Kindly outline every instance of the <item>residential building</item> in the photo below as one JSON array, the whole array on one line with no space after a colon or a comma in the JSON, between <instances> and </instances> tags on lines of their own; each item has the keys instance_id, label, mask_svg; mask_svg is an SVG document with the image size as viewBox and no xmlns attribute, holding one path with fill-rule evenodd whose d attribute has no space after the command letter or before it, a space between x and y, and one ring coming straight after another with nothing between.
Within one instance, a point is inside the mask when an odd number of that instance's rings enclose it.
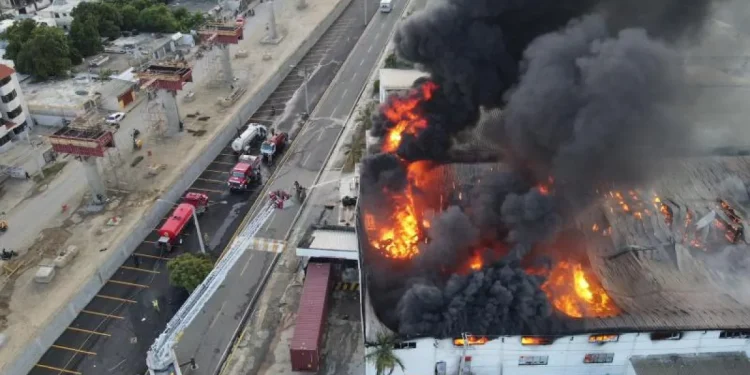
<instances>
[{"instance_id":1,"label":"residential building","mask_svg":"<svg viewBox=\"0 0 750 375\"><path fill-rule=\"evenodd\" d=\"M2 118L0 122L0 151L12 147L12 142L25 132L28 128L33 127L33 121L29 113L15 70L5 65L0 64L0 114Z\"/></svg>"},{"instance_id":2,"label":"residential building","mask_svg":"<svg viewBox=\"0 0 750 375\"><path fill-rule=\"evenodd\" d=\"M0 0L0 10L4 13L18 15L29 15L37 13L40 10L45 8L51 4L51 0Z\"/></svg>"},{"instance_id":3,"label":"residential building","mask_svg":"<svg viewBox=\"0 0 750 375\"><path fill-rule=\"evenodd\" d=\"M52 5L38 12L39 16L54 20L56 26L68 31L73 20L71 13L74 8L85 0L53 0Z\"/></svg>"}]
</instances>

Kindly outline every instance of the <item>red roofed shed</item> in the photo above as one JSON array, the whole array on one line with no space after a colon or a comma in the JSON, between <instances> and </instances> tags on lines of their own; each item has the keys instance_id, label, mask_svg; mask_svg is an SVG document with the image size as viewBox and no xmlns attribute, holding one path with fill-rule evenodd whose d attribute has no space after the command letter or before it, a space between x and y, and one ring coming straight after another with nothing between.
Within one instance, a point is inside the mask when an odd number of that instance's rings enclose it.
<instances>
[{"instance_id":1,"label":"red roofed shed","mask_svg":"<svg viewBox=\"0 0 750 375\"><path fill-rule=\"evenodd\" d=\"M327 263L309 263L307 270L297 315L293 338L290 345L291 365L293 371L318 372L320 365L322 341L329 305L329 293L331 281L331 265Z\"/></svg>"}]
</instances>

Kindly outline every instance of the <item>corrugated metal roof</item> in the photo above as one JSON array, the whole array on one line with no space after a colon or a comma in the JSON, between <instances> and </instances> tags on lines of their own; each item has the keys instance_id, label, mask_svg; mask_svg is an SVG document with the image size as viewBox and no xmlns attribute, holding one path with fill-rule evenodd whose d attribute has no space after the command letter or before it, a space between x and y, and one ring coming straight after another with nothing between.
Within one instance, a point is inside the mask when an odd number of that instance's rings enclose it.
<instances>
[{"instance_id":1,"label":"corrugated metal roof","mask_svg":"<svg viewBox=\"0 0 750 375\"><path fill-rule=\"evenodd\" d=\"M291 350L313 350L318 349L319 341L326 317L328 294L328 288L330 284L331 267L329 263L309 263L304 284L297 315L294 332L290 347Z\"/></svg>"},{"instance_id":2,"label":"corrugated metal roof","mask_svg":"<svg viewBox=\"0 0 750 375\"><path fill-rule=\"evenodd\" d=\"M406 89L411 88L414 82L415 81L420 78L429 76L429 74L418 70L400 69L389 69L385 68L380 70L379 74L380 86L387 90L396 89Z\"/></svg>"},{"instance_id":3,"label":"corrugated metal roof","mask_svg":"<svg viewBox=\"0 0 750 375\"><path fill-rule=\"evenodd\" d=\"M701 355L682 356L670 355L639 357L633 357L630 361L637 375L745 375L750 374L750 361L745 354L739 353L717 353Z\"/></svg>"},{"instance_id":4,"label":"corrugated metal roof","mask_svg":"<svg viewBox=\"0 0 750 375\"><path fill-rule=\"evenodd\" d=\"M319 229L312 232L312 240L308 248L317 249L321 249L341 251L349 251L358 252L358 243L356 233L352 231L343 231L333 230Z\"/></svg>"}]
</instances>

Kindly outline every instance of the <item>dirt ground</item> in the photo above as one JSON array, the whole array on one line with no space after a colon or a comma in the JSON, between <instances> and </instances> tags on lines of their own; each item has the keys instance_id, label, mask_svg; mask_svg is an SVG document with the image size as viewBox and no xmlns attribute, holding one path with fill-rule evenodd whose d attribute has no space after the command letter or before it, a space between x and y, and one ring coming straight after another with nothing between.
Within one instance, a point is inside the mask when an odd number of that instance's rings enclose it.
<instances>
[{"instance_id":1,"label":"dirt ground","mask_svg":"<svg viewBox=\"0 0 750 375\"><path fill-rule=\"evenodd\" d=\"M157 130L143 132L144 148L134 152L129 146L100 161L108 186L114 193L105 210L97 213L85 213L85 186L77 193L69 209L63 214L56 205L56 214L41 218L48 228L41 232L28 249L16 249L22 255L2 269L6 273L0 277L0 328L10 339L0 351L0 363L9 363L17 350L22 350L51 317L57 309L68 301L108 257L106 249L115 247L150 206L173 182L204 149L224 125L224 121L239 109L236 104L229 108L218 107L215 99L229 95L230 88L214 88L210 76L217 73L211 53L218 54L216 49L194 65L194 83L189 83L177 97L182 116L198 113L209 121L185 118L186 131L169 138L161 137ZM263 36L264 21L260 20L245 30L246 37L239 45L231 46L232 56L238 50L253 51L245 58L231 60L239 75L246 77L247 92L238 100L243 101L252 96L257 90L277 69L279 64L296 49L308 34L331 10L337 1L329 0L310 4L304 15L300 17L292 1L285 2L281 12L275 14L280 27L287 35L279 45L265 45L258 43ZM74 261L58 273L52 284L42 285L32 282L38 262L71 245L78 246L79 253ZM72 165L65 167L61 175L81 167L77 161L71 160ZM194 91L196 100L186 103L181 99L190 91ZM136 167L131 167L131 162L140 155L144 158ZM141 116L145 121L151 113L146 111L128 116ZM117 225L106 225L112 216L120 219ZM48 186L53 187L56 181L51 181Z\"/></svg>"}]
</instances>

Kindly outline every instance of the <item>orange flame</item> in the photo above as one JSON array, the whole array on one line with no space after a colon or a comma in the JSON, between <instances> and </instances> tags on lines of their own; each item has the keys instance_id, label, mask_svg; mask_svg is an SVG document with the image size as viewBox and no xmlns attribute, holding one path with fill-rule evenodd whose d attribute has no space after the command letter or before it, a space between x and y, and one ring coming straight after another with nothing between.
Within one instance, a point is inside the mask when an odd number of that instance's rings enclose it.
<instances>
[{"instance_id":1,"label":"orange flame","mask_svg":"<svg viewBox=\"0 0 750 375\"><path fill-rule=\"evenodd\" d=\"M483 263L483 259L480 253L478 252L477 252L470 258L469 263L469 268L474 271L476 271L482 269Z\"/></svg>"},{"instance_id":2,"label":"orange flame","mask_svg":"<svg viewBox=\"0 0 750 375\"><path fill-rule=\"evenodd\" d=\"M576 318L589 317L606 317L618 315L620 311L610 298L604 289L597 281L595 276L585 270L582 265L578 263L574 264L569 262L558 262L556 266L552 269L546 282L542 285L542 289L547 295L554 307L566 315Z\"/></svg>"},{"instance_id":3,"label":"orange flame","mask_svg":"<svg viewBox=\"0 0 750 375\"><path fill-rule=\"evenodd\" d=\"M390 129L383 142L382 149L383 153L395 153L401 142L403 133L417 135L419 132L427 127L427 120L418 113L417 109L420 103L431 99L434 91L438 88L435 83L428 81L421 86L418 90L413 90L406 98L392 97L383 113L388 120L395 125Z\"/></svg>"},{"instance_id":4,"label":"orange flame","mask_svg":"<svg viewBox=\"0 0 750 375\"><path fill-rule=\"evenodd\" d=\"M466 335L466 339L462 338L457 338L453 340L453 346L476 345L483 345L489 342L489 338L484 336L480 336Z\"/></svg>"}]
</instances>

